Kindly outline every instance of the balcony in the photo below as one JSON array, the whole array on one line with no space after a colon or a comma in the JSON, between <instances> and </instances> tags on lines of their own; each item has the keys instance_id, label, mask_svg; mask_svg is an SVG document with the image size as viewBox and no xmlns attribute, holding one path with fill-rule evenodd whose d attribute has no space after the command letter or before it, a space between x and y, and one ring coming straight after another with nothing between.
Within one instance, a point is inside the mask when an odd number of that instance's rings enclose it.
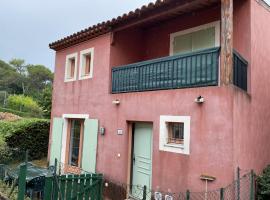
<instances>
[{"instance_id":1,"label":"balcony","mask_svg":"<svg viewBox=\"0 0 270 200\"><path fill-rule=\"evenodd\" d=\"M218 46L217 48L213 48L181 55L170 56L141 62L113 68L112 71L112 93L138 92L147 91L172 89L213 86L217 86L219 82L219 55L220 49ZM234 84L244 90L247 90L247 67L248 63L236 52L234 54Z\"/></svg>"}]
</instances>

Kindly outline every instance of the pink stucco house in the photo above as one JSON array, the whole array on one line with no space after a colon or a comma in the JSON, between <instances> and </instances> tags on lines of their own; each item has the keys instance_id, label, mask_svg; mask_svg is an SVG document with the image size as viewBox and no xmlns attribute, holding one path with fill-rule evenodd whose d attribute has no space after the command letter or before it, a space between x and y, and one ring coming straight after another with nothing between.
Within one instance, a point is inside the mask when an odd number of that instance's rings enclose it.
<instances>
[{"instance_id":1,"label":"pink stucco house","mask_svg":"<svg viewBox=\"0 0 270 200\"><path fill-rule=\"evenodd\" d=\"M204 174L215 177L215 181L209 183L209 189L213 189L229 184L234 180L237 166L244 170L254 169L258 173L270 162L270 51L270 0L159 0L134 11L105 22L95 25L50 44L50 48L56 51L54 88L53 92L52 119L48 160L53 164L55 158L64 164L66 172L82 169L86 171L103 173L108 178L124 183L135 185L145 185L149 188L159 188L165 191L183 191L188 188L194 191L204 190L205 184L199 177Z\"/></svg>"}]
</instances>

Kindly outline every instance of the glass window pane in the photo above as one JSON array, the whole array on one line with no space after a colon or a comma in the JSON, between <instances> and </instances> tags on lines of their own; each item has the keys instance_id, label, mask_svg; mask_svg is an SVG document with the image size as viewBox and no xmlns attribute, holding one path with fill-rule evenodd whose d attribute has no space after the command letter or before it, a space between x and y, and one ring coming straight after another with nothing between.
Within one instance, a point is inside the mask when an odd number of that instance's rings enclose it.
<instances>
[{"instance_id":1,"label":"glass window pane","mask_svg":"<svg viewBox=\"0 0 270 200\"><path fill-rule=\"evenodd\" d=\"M70 145L69 160L69 164L73 166L78 166L79 162L80 145L81 127L81 121L79 120L71 120L70 137Z\"/></svg>"},{"instance_id":2,"label":"glass window pane","mask_svg":"<svg viewBox=\"0 0 270 200\"><path fill-rule=\"evenodd\" d=\"M192 51L192 34L186 34L184 35L176 36L174 39L173 50L173 54L178 54L187 53Z\"/></svg>"},{"instance_id":3,"label":"glass window pane","mask_svg":"<svg viewBox=\"0 0 270 200\"><path fill-rule=\"evenodd\" d=\"M211 27L203 30L197 31L192 34L192 51L195 51L210 48L215 47L215 27Z\"/></svg>"}]
</instances>

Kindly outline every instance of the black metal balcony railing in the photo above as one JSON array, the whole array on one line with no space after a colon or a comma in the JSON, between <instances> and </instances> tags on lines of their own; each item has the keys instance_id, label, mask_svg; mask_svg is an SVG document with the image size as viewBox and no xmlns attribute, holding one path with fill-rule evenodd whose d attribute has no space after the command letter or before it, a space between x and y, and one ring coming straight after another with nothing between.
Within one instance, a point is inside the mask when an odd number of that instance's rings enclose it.
<instances>
[{"instance_id":1,"label":"black metal balcony railing","mask_svg":"<svg viewBox=\"0 0 270 200\"><path fill-rule=\"evenodd\" d=\"M233 81L234 85L235 85L244 90L247 91L247 71L248 63L238 52L234 51L233 60Z\"/></svg>"},{"instance_id":2,"label":"black metal balcony railing","mask_svg":"<svg viewBox=\"0 0 270 200\"><path fill-rule=\"evenodd\" d=\"M112 69L112 93L132 92L139 91L147 91L154 90L171 89L192 87L213 86L218 85L219 53L219 47L201 51L189 53L188 54L171 56L137 63L115 68Z\"/></svg>"}]
</instances>

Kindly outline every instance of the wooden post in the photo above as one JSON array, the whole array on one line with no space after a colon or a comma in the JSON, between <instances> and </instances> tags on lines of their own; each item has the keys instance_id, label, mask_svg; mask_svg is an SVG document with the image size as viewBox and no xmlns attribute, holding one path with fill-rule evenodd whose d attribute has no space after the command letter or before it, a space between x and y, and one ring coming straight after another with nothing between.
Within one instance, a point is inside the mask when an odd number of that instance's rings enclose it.
<instances>
[{"instance_id":1,"label":"wooden post","mask_svg":"<svg viewBox=\"0 0 270 200\"><path fill-rule=\"evenodd\" d=\"M26 187L26 178L27 168L27 164L22 164L20 167L19 176L18 191L18 198L16 199L20 200L24 200Z\"/></svg>"},{"instance_id":2,"label":"wooden post","mask_svg":"<svg viewBox=\"0 0 270 200\"><path fill-rule=\"evenodd\" d=\"M232 83L233 81L233 0L221 0L221 51L220 55L221 59L220 68L220 85L228 85Z\"/></svg>"}]
</instances>

